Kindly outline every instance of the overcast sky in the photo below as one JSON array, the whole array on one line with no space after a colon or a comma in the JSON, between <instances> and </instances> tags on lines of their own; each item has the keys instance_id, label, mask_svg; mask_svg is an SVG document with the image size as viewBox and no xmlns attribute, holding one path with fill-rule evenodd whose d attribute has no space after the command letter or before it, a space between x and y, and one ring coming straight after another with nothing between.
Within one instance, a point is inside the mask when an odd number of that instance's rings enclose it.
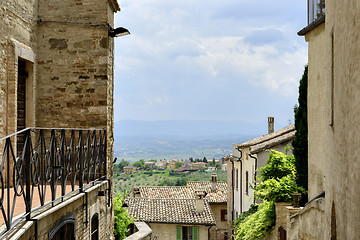
<instances>
[{"instance_id":1,"label":"overcast sky","mask_svg":"<svg viewBox=\"0 0 360 240\"><path fill-rule=\"evenodd\" d=\"M115 15L115 26L128 28L132 35L116 38L115 45L115 121L123 119L150 120L171 120L178 119L201 120L236 120L261 122L268 116L273 115L279 126L284 126L293 120L293 106L297 103L298 93L298 83L307 60L307 46L303 37L298 37L297 32L306 25L306 0L221 0L120 0L121 11Z\"/></svg>"}]
</instances>

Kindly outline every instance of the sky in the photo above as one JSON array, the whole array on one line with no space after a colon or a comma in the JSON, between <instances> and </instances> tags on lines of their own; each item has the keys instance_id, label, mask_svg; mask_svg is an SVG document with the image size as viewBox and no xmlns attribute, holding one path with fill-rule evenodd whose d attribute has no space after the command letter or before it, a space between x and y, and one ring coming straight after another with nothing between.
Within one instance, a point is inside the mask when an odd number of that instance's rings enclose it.
<instances>
[{"instance_id":1,"label":"sky","mask_svg":"<svg viewBox=\"0 0 360 240\"><path fill-rule=\"evenodd\" d=\"M307 61L307 45L303 37L298 37L297 32L306 26L306 0L300 0L225 0L221 1L189 0L119 0L121 11L115 14L115 27L126 27L132 34L115 39L115 89L114 94L115 122L123 119L146 120L154 121L159 120L239 120L247 122L258 122L266 120L267 116L274 116L278 126L285 126L293 121L293 109L298 97L298 85Z\"/></svg>"}]
</instances>

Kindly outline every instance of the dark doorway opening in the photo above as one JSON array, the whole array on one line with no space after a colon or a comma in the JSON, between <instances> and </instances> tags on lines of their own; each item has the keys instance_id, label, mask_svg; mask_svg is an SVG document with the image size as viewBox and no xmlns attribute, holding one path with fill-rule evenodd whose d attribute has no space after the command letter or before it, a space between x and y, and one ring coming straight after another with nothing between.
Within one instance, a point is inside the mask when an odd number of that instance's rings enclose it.
<instances>
[{"instance_id":1,"label":"dark doorway opening","mask_svg":"<svg viewBox=\"0 0 360 240\"><path fill-rule=\"evenodd\" d=\"M19 131L25 128L26 124L26 80L28 77L28 73L26 67L26 61L19 59L18 62L18 71L17 92L17 131ZM25 141L25 133L17 135L17 156L21 156L22 154L23 149Z\"/></svg>"}]
</instances>

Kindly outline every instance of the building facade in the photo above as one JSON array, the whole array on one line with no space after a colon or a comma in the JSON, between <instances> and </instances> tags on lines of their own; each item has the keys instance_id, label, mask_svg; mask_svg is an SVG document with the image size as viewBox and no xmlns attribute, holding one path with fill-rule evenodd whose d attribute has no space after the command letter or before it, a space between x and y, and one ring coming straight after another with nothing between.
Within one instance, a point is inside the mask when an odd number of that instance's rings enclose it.
<instances>
[{"instance_id":1,"label":"building facade","mask_svg":"<svg viewBox=\"0 0 360 240\"><path fill-rule=\"evenodd\" d=\"M213 174L211 182L187 182L187 186L164 187L160 186L156 187L133 187L129 194L129 197L125 201L130 217L133 217L139 221L144 221L152 230L152 239L201 239L220 240L227 239L231 236L230 227L227 220L227 182L217 182L216 178L216 174Z\"/></svg>"},{"instance_id":2,"label":"building facade","mask_svg":"<svg viewBox=\"0 0 360 240\"><path fill-rule=\"evenodd\" d=\"M256 203L256 199L254 197L254 191L252 187L256 186L258 170L266 165L267 163L269 152L268 150L273 149L282 152L287 152L288 156L292 154L291 142L295 136L295 128L293 124L274 132L274 117L268 117L269 127L269 134L256 138L241 144L233 144L233 153L227 157L227 164L228 190L229 194L228 199L228 204L229 222L236 220L241 213L249 210L252 204Z\"/></svg>"},{"instance_id":3,"label":"building facade","mask_svg":"<svg viewBox=\"0 0 360 240\"><path fill-rule=\"evenodd\" d=\"M358 42L360 35L360 27L358 19L360 12L360 5L358 1L350 0L339 1L327 0L319 7L318 2L308 0L309 8L321 13L315 16L309 11L309 25L300 31L298 35L305 36L308 47L308 115L309 133L308 137L309 155L309 198L310 204L306 205L297 215L291 218L292 224L288 231L291 239L357 239L360 233L360 224L358 220L360 212L357 202L360 195L357 185L360 179L359 149L360 135L355 129L359 126L360 118L358 105L360 101L359 73L360 65L359 61L360 49ZM322 224L312 224L316 221Z\"/></svg>"},{"instance_id":4,"label":"building facade","mask_svg":"<svg viewBox=\"0 0 360 240\"><path fill-rule=\"evenodd\" d=\"M112 176L113 140L113 38L109 37L109 28L113 27L114 13L120 10L117 0L79 0L75 1L11 0L1 0L0 5L0 64L0 134L2 138L28 127L45 128L98 129L105 130L106 159L104 180L83 188L81 183L81 192L72 197L62 199L59 204L42 213L32 214L31 218L36 220L37 227L35 232L35 220L26 222L22 232L12 232L2 226L2 233L15 234L22 239L33 239L35 235L40 239L50 239L56 235L55 229L60 229L67 221L75 231L73 237L79 239L89 238L91 222L98 223L98 235L100 239L111 239L113 232L113 220L112 193ZM15 151L19 153L24 145L21 138L11 140ZM9 177L4 168L14 169L17 163L11 161L8 166L1 164L2 177ZM7 221L9 216L3 214L0 218L1 222ZM104 197L97 197L99 192L106 193ZM77 176L73 180L80 181ZM84 208L84 200L86 204L86 212Z\"/></svg>"}]
</instances>

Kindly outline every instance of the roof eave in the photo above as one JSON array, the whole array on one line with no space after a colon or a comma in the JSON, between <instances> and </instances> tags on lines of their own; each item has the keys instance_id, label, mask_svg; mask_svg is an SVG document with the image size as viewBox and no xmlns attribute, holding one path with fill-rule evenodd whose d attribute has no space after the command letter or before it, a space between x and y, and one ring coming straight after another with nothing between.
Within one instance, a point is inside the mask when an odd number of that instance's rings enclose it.
<instances>
[{"instance_id":1,"label":"roof eave","mask_svg":"<svg viewBox=\"0 0 360 240\"><path fill-rule=\"evenodd\" d=\"M325 22L325 14L323 15L317 19L307 26L300 30L297 34L300 36L304 36L309 32L318 26Z\"/></svg>"},{"instance_id":2,"label":"roof eave","mask_svg":"<svg viewBox=\"0 0 360 240\"><path fill-rule=\"evenodd\" d=\"M108 0L108 1L112 7L115 13L119 11L121 11L120 7L117 0Z\"/></svg>"}]
</instances>

